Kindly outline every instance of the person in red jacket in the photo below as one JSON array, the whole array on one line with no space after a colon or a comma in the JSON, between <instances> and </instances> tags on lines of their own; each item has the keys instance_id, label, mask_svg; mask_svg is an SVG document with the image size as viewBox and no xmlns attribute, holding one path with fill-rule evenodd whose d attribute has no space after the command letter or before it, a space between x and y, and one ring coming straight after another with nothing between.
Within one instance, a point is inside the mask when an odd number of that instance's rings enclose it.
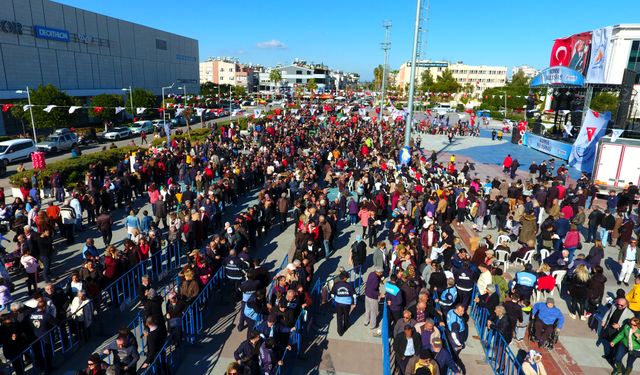
<instances>
[{"instance_id":1,"label":"person in red jacket","mask_svg":"<svg viewBox=\"0 0 640 375\"><path fill-rule=\"evenodd\" d=\"M505 158L503 162L503 172L508 173L509 173L510 169L512 165L513 161L510 154L508 154Z\"/></svg>"}]
</instances>

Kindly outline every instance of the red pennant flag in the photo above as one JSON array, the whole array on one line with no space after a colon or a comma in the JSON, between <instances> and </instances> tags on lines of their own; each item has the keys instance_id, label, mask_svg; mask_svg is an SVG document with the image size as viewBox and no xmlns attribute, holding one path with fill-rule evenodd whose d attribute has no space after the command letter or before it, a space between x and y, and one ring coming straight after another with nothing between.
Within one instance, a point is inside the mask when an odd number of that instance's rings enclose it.
<instances>
[{"instance_id":1,"label":"red pennant flag","mask_svg":"<svg viewBox=\"0 0 640 375\"><path fill-rule=\"evenodd\" d=\"M6 112L11 109L14 105L12 104L6 104L2 105L2 111L5 112Z\"/></svg>"},{"instance_id":2,"label":"red pennant flag","mask_svg":"<svg viewBox=\"0 0 640 375\"><path fill-rule=\"evenodd\" d=\"M432 114L431 110L429 109L427 109L426 112L430 117Z\"/></svg>"},{"instance_id":3,"label":"red pennant flag","mask_svg":"<svg viewBox=\"0 0 640 375\"><path fill-rule=\"evenodd\" d=\"M104 107L97 106L93 108L93 112L96 114L100 114L104 109Z\"/></svg>"},{"instance_id":4,"label":"red pennant flag","mask_svg":"<svg viewBox=\"0 0 640 375\"><path fill-rule=\"evenodd\" d=\"M592 113L595 118L599 118L599 112L595 111L592 111Z\"/></svg>"}]
</instances>

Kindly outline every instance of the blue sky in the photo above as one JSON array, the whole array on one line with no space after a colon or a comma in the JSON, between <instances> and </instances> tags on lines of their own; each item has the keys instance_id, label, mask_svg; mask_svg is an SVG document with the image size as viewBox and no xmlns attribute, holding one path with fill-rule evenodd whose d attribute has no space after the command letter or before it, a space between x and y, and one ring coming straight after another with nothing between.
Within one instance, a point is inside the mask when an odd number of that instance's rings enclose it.
<instances>
[{"instance_id":1,"label":"blue sky","mask_svg":"<svg viewBox=\"0 0 640 375\"><path fill-rule=\"evenodd\" d=\"M228 56L240 58L242 62L269 65L291 62L295 57L312 62L322 62L333 68L360 73L363 80L371 80L374 67L383 62L383 54L380 45L384 38L383 22L388 19L393 23L389 61L391 69L397 69L402 62L410 60L416 2L412 0L325 0L321 1L287 0L254 1L244 0L227 1L213 0L203 1L133 0L55 0L61 3L198 39L201 61L210 56ZM551 46L555 38L614 24L639 22L640 0L597 1L593 0L541 0L537 1L505 0L478 1L468 0L434 0L431 5L425 57L431 59L443 59L475 64L515 66L525 64L540 68L547 67Z\"/></svg>"}]
</instances>

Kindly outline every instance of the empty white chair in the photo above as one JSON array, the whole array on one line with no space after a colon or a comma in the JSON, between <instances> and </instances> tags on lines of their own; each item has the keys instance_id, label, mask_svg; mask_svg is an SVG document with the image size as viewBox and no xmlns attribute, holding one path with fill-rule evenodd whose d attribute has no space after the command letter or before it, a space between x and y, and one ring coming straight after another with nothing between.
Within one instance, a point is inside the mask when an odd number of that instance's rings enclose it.
<instances>
[{"instance_id":1,"label":"empty white chair","mask_svg":"<svg viewBox=\"0 0 640 375\"><path fill-rule=\"evenodd\" d=\"M549 256L550 255L550 251L547 249L541 249L540 252L540 262L543 263L545 258Z\"/></svg>"},{"instance_id":2,"label":"empty white chair","mask_svg":"<svg viewBox=\"0 0 640 375\"><path fill-rule=\"evenodd\" d=\"M558 290L561 294L561 285L563 280L566 275L567 271L565 270L557 270L552 272L552 276L554 277L556 281L555 285L558 289ZM551 295L553 295L555 289L551 291Z\"/></svg>"},{"instance_id":3,"label":"empty white chair","mask_svg":"<svg viewBox=\"0 0 640 375\"><path fill-rule=\"evenodd\" d=\"M520 258L516 258L515 263L518 263L524 265L533 263L532 262L533 256L536 250L530 250L525 253L524 257Z\"/></svg>"},{"instance_id":4,"label":"empty white chair","mask_svg":"<svg viewBox=\"0 0 640 375\"><path fill-rule=\"evenodd\" d=\"M496 262L504 265L504 271L507 272L508 270L510 253L508 251L504 250L495 250L494 253Z\"/></svg>"}]
</instances>

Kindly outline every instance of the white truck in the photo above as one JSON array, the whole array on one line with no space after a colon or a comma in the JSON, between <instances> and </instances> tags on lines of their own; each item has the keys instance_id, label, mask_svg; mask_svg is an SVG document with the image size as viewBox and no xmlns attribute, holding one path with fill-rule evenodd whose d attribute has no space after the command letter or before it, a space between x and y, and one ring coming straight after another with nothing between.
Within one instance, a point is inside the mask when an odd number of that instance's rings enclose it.
<instances>
[{"instance_id":1,"label":"white truck","mask_svg":"<svg viewBox=\"0 0 640 375\"><path fill-rule=\"evenodd\" d=\"M620 190L632 183L637 186L640 182L640 140L622 138L618 138L616 142L612 142L610 137L603 137L599 142L596 155L592 177L596 185L601 192L605 193L610 190Z\"/></svg>"}]
</instances>

